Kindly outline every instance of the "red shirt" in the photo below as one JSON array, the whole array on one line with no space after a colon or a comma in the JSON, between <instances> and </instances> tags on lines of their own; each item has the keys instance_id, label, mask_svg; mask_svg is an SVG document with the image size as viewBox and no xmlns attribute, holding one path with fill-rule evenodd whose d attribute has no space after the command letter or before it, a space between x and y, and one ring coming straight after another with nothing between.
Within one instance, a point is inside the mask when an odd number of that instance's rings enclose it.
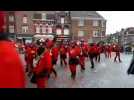
<instances>
[{"instance_id":1,"label":"red shirt","mask_svg":"<svg viewBox=\"0 0 134 100\"><path fill-rule=\"evenodd\" d=\"M24 88L25 86L25 76L24 67L22 63L19 55L16 50L16 48L15 48L13 43L8 41L0 41L0 88Z\"/></svg>"}]
</instances>

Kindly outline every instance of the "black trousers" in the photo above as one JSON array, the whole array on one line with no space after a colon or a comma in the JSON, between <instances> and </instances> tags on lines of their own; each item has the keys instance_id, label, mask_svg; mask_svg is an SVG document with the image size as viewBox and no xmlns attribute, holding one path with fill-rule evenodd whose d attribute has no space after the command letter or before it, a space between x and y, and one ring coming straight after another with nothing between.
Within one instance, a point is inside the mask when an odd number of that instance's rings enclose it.
<instances>
[{"instance_id":1,"label":"black trousers","mask_svg":"<svg viewBox=\"0 0 134 100\"><path fill-rule=\"evenodd\" d=\"M91 68L94 68L94 60L93 60L95 56L94 54L89 54L89 56L91 64Z\"/></svg>"},{"instance_id":2,"label":"black trousers","mask_svg":"<svg viewBox=\"0 0 134 100\"><path fill-rule=\"evenodd\" d=\"M97 58L98 58L98 62L100 62L100 53Z\"/></svg>"}]
</instances>

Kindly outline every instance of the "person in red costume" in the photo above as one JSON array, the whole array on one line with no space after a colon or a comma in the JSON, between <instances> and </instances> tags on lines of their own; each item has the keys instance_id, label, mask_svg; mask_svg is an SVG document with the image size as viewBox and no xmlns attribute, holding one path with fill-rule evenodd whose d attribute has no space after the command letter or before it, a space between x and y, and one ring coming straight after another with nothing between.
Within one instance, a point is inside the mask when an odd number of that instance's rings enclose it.
<instances>
[{"instance_id":1,"label":"person in red costume","mask_svg":"<svg viewBox=\"0 0 134 100\"><path fill-rule=\"evenodd\" d=\"M96 61L100 62L100 57L101 51L101 47L98 43L96 49L96 56L95 54L96 58Z\"/></svg>"},{"instance_id":2,"label":"person in red costume","mask_svg":"<svg viewBox=\"0 0 134 100\"><path fill-rule=\"evenodd\" d=\"M64 45L62 43L60 50L60 61L62 67L63 65L63 61L66 67L67 64L66 60L67 56L67 52Z\"/></svg>"},{"instance_id":3,"label":"person in red costume","mask_svg":"<svg viewBox=\"0 0 134 100\"><path fill-rule=\"evenodd\" d=\"M96 45L95 44L91 44L88 51L89 56L91 64L91 67L93 70L94 66L94 60L93 60L96 56Z\"/></svg>"},{"instance_id":4,"label":"person in red costume","mask_svg":"<svg viewBox=\"0 0 134 100\"><path fill-rule=\"evenodd\" d=\"M111 57L112 48L110 44L108 47L108 58L112 58Z\"/></svg>"},{"instance_id":5,"label":"person in red costume","mask_svg":"<svg viewBox=\"0 0 134 100\"><path fill-rule=\"evenodd\" d=\"M108 46L106 45L105 44L104 49L105 58L108 58Z\"/></svg>"},{"instance_id":6,"label":"person in red costume","mask_svg":"<svg viewBox=\"0 0 134 100\"><path fill-rule=\"evenodd\" d=\"M50 49L51 51L52 46L52 42L48 41L47 40L46 47L44 53L43 53L41 58L40 58L39 62L33 70L33 72L35 75L36 83L38 88L46 88L47 86L48 79L51 73L52 67L52 55Z\"/></svg>"},{"instance_id":7,"label":"person in red costume","mask_svg":"<svg viewBox=\"0 0 134 100\"><path fill-rule=\"evenodd\" d=\"M5 20L5 13L4 11L0 11L0 60L1 58L0 65L0 88L25 88L25 76L24 67L21 61L19 54L16 49L14 43L8 40L8 33L6 33L4 32Z\"/></svg>"},{"instance_id":8,"label":"person in red costume","mask_svg":"<svg viewBox=\"0 0 134 100\"><path fill-rule=\"evenodd\" d=\"M119 45L116 45L115 47L115 51L116 55L114 59L114 62L116 62L116 58L118 57L119 62L122 62L120 58L120 49Z\"/></svg>"},{"instance_id":9,"label":"person in red costume","mask_svg":"<svg viewBox=\"0 0 134 100\"><path fill-rule=\"evenodd\" d=\"M81 68L82 73L85 69L85 63L86 51L87 53L85 46L83 45L81 45L79 58L79 61Z\"/></svg>"},{"instance_id":10,"label":"person in red costume","mask_svg":"<svg viewBox=\"0 0 134 100\"><path fill-rule=\"evenodd\" d=\"M75 44L72 44L71 48L70 46L69 55L69 66L71 73L71 77L74 81L76 77L76 67L79 62L77 57L78 55L77 51L75 47Z\"/></svg>"},{"instance_id":11,"label":"person in red costume","mask_svg":"<svg viewBox=\"0 0 134 100\"><path fill-rule=\"evenodd\" d=\"M96 62L98 59L99 49L97 44L95 42L93 46L93 51L92 51L94 55L95 59Z\"/></svg>"},{"instance_id":12,"label":"person in red costume","mask_svg":"<svg viewBox=\"0 0 134 100\"><path fill-rule=\"evenodd\" d=\"M52 53L52 62L53 66L52 71L55 75L55 77L57 77L57 73L55 69L56 68L54 68L57 63L59 53L59 49L56 44L55 44L51 51Z\"/></svg>"},{"instance_id":13,"label":"person in red costume","mask_svg":"<svg viewBox=\"0 0 134 100\"><path fill-rule=\"evenodd\" d=\"M36 52L31 43L30 45L28 45L26 49L25 55L26 65L27 63L26 68L26 72L28 72L28 76L31 76L33 67L33 61L36 55Z\"/></svg>"},{"instance_id":14,"label":"person in red costume","mask_svg":"<svg viewBox=\"0 0 134 100\"><path fill-rule=\"evenodd\" d=\"M88 58L88 43L86 42L84 42L83 47L83 52L85 57Z\"/></svg>"}]
</instances>

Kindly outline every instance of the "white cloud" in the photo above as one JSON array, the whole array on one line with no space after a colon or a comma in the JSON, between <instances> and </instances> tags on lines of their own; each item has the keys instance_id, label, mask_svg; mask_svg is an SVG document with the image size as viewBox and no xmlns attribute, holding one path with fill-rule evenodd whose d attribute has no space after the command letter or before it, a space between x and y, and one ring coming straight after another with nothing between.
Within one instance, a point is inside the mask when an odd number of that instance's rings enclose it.
<instances>
[{"instance_id":1,"label":"white cloud","mask_svg":"<svg viewBox=\"0 0 134 100\"><path fill-rule=\"evenodd\" d=\"M120 28L134 27L134 11L96 11L103 16L107 21L107 23L106 34L110 34L116 32L116 31L120 31L122 29Z\"/></svg>"}]
</instances>

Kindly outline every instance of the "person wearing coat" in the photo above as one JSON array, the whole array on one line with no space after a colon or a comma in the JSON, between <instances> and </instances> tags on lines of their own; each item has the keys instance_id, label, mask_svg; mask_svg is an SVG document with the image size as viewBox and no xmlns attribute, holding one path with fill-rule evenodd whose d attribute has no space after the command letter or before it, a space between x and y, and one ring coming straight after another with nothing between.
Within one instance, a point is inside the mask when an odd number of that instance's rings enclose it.
<instances>
[{"instance_id":1,"label":"person wearing coat","mask_svg":"<svg viewBox=\"0 0 134 100\"><path fill-rule=\"evenodd\" d=\"M33 62L36 55L36 51L31 44L30 45L26 47L25 54L25 60L27 65L26 66L26 72L28 72L28 76L31 76L32 71L33 67Z\"/></svg>"},{"instance_id":2,"label":"person wearing coat","mask_svg":"<svg viewBox=\"0 0 134 100\"><path fill-rule=\"evenodd\" d=\"M43 54L42 53L42 57L41 57L39 62L33 70L33 74L34 73L37 86L37 88L46 88L47 86L48 80L51 73L52 67L52 56L51 51L50 51L52 47L52 43L48 41L47 41L45 50Z\"/></svg>"},{"instance_id":3,"label":"person wearing coat","mask_svg":"<svg viewBox=\"0 0 134 100\"><path fill-rule=\"evenodd\" d=\"M67 65L66 59L67 57L67 50L66 50L64 45L62 44L60 48L60 62L62 67L63 65L63 61L65 65L66 67Z\"/></svg>"},{"instance_id":4,"label":"person wearing coat","mask_svg":"<svg viewBox=\"0 0 134 100\"><path fill-rule=\"evenodd\" d=\"M55 77L57 77L57 73L54 67L56 66L58 58L59 52L59 48L55 45L57 44L55 44L51 51L52 55L52 71L55 75Z\"/></svg>"},{"instance_id":5,"label":"person wearing coat","mask_svg":"<svg viewBox=\"0 0 134 100\"><path fill-rule=\"evenodd\" d=\"M114 59L114 62L118 62L116 60L118 56L119 63L120 62L122 62L120 56L120 49L119 45L116 45L115 49L115 53L116 55Z\"/></svg>"},{"instance_id":6,"label":"person wearing coat","mask_svg":"<svg viewBox=\"0 0 134 100\"><path fill-rule=\"evenodd\" d=\"M110 44L108 47L108 58L112 58L111 57L112 48Z\"/></svg>"},{"instance_id":7,"label":"person wearing coat","mask_svg":"<svg viewBox=\"0 0 134 100\"><path fill-rule=\"evenodd\" d=\"M10 34L6 33L5 32L5 28L4 30L5 22L5 13L6 15L5 11L0 11L0 88L25 88L25 75L24 66L21 60L18 52L17 51L14 43L8 39L8 35Z\"/></svg>"},{"instance_id":8,"label":"person wearing coat","mask_svg":"<svg viewBox=\"0 0 134 100\"><path fill-rule=\"evenodd\" d=\"M86 49L84 45L82 45L80 49L79 60L80 65L81 67L81 71L84 71L85 69L85 59L87 50Z\"/></svg>"},{"instance_id":9,"label":"person wearing coat","mask_svg":"<svg viewBox=\"0 0 134 100\"><path fill-rule=\"evenodd\" d=\"M88 51L89 56L91 64L91 68L94 69L94 59L96 56L96 45L92 44L91 44Z\"/></svg>"},{"instance_id":10,"label":"person wearing coat","mask_svg":"<svg viewBox=\"0 0 134 100\"><path fill-rule=\"evenodd\" d=\"M127 72L128 75L133 74L134 74L134 57L133 55L132 60L128 69Z\"/></svg>"},{"instance_id":11,"label":"person wearing coat","mask_svg":"<svg viewBox=\"0 0 134 100\"><path fill-rule=\"evenodd\" d=\"M14 43L13 43L7 39L6 38L6 33L0 33L0 60L1 58L0 65L0 88L25 88L25 75L24 66L20 58L19 54L16 49L14 45Z\"/></svg>"},{"instance_id":12,"label":"person wearing coat","mask_svg":"<svg viewBox=\"0 0 134 100\"><path fill-rule=\"evenodd\" d=\"M77 52L77 49L76 49L74 44L73 43L70 47L69 52L69 66L71 73L71 77L74 81L76 77L76 66L78 65L79 61L77 57L78 56L79 56Z\"/></svg>"}]
</instances>

